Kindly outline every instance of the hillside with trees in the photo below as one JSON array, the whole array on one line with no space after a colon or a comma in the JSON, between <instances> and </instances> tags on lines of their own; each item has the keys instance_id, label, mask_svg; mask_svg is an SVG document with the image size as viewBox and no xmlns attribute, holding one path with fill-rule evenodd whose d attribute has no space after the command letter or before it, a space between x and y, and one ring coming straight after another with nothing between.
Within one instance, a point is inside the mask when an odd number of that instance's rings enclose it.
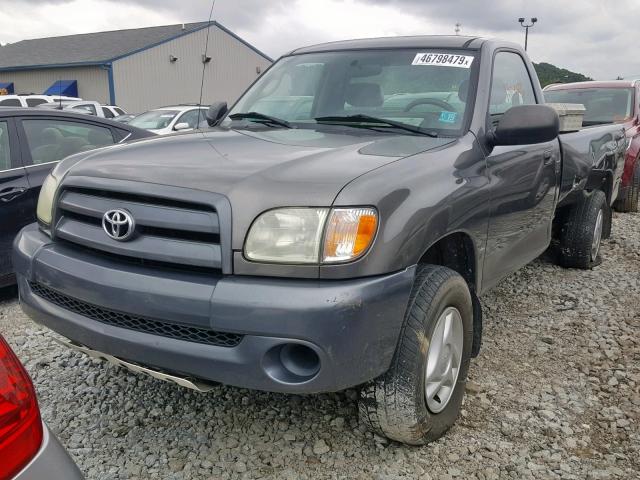
<instances>
[{"instance_id":1,"label":"hillside with trees","mask_svg":"<svg viewBox=\"0 0 640 480\"><path fill-rule=\"evenodd\" d=\"M593 80L593 79L582 74L559 68L552 64L541 62L543 63L533 63L542 87L552 83L566 83Z\"/></svg>"}]
</instances>

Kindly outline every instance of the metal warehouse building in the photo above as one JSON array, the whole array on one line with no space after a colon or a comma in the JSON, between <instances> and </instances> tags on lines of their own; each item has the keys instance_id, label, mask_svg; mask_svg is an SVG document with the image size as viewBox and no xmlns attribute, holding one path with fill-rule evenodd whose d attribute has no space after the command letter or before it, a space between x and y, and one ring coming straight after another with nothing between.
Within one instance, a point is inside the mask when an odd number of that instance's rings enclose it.
<instances>
[{"instance_id":1,"label":"metal warehouse building","mask_svg":"<svg viewBox=\"0 0 640 480\"><path fill-rule=\"evenodd\" d=\"M60 93L118 105L130 112L139 112L165 105L184 103L198 103L203 69L205 73L203 103L208 104L215 100L235 101L244 90L272 61L269 57L218 23L201 22L184 24L26 40L0 47L0 85L17 93ZM206 58L204 55L208 29L210 33Z\"/></svg>"}]
</instances>

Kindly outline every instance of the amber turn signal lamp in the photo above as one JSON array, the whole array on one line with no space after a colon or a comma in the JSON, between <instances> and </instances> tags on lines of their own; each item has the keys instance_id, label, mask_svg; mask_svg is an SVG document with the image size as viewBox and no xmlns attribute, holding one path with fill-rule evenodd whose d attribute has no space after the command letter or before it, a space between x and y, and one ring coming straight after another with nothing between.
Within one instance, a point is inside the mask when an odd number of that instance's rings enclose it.
<instances>
[{"instance_id":1,"label":"amber turn signal lamp","mask_svg":"<svg viewBox=\"0 0 640 480\"><path fill-rule=\"evenodd\" d=\"M333 209L327 223L324 240L323 263L333 263L350 261L364 254L371 245L376 234L378 223L378 215L374 208L365 207L361 208L341 208Z\"/></svg>"}]
</instances>

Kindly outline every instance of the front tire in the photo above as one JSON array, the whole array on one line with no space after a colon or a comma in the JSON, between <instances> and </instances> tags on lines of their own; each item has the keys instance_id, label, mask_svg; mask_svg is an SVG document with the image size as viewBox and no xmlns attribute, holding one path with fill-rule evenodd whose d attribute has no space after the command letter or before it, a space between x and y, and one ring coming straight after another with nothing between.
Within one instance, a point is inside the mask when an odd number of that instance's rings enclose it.
<instances>
[{"instance_id":1,"label":"front tire","mask_svg":"<svg viewBox=\"0 0 640 480\"><path fill-rule=\"evenodd\" d=\"M470 361L473 339L473 306L470 291L464 279L454 271L445 267L430 265L420 265L418 269L397 347L390 369L383 375L363 387L360 393L359 412L360 420L376 433L400 442L416 445L428 443L440 437L453 425L459 414Z\"/></svg>"},{"instance_id":2,"label":"front tire","mask_svg":"<svg viewBox=\"0 0 640 480\"><path fill-rule=\"evenodd\" d=\"M602 191L597 190L582 197L571 209L562 227L560 234L560 264L567 268L576 268L589 269L600 263L599 257L601 242L604 233L609 212L606 196Z\"/></svg>"}]
</instances>

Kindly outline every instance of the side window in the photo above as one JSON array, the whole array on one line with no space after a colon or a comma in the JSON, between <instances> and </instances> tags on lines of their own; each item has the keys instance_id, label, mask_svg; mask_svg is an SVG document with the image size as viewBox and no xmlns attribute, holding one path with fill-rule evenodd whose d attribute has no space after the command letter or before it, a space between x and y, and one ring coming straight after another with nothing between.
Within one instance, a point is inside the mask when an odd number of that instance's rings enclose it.
<instances>
[{"instance_id":1,"label":"side window","mask_svg":"<svg viewBox=\"0 0 640 480\"><path fill-rule=\"evenodd\" d=\"M117 107L113 107L113 108L117 114L118 115L125 115L125 113L121 108Z\"/></svg>"},{"instance_id":2,"label":"side window","mask_svg":"<svg viewBox=\"0 0 640 480\"><path fill-rule=\"evenodd\" d=\"M186 112L177 120L176 124L183 123L188 123L191 128L197 128L198 124L205 116L205 112L200 110L191 110Z\"/></svg>"},{"instance_id":3,"label":"side window","mask_svg":"<svg viewBox=\"0 0 640 480\"><path fill-rule=\"evenodd\" d=\"M0 106L9 107L21 107L22 105L19 99L6 99L4 100L0 100Z\"/></svg>"},{"instance_id":4,"label":"side window","mask_svg":"<svg viewBox=\"0 0 640 480\"><path fill-rule=\"evenodd\" d=\"M520 55L510 52L500 52L496 54L494 62L489 111L493 121L498 120L501 115L513 106L531 104L537 103L535 97L533 86L524 62Z\"/></svg>"},{"instance_id":5,"label":"side window","mask_svg":"<svg viewBox=\"0 0 640 480\"><path fill-rule=\"evenodd\" d=\"M106 118L113 118L114 116L114 115L110 108L102 106L102 110L105 117Z\"/></svg>"},{"instance_id":6,"label":"side window","mask_svg":"<svg viewBox=\"0 0 640 480\"><path fill-rule=\"evenodd\" d=\"M54 119L34 120L22 120L33 164L38 164L58 161L72 154L114 144L114 139L110 129L90 124Z\"/></svg>"},{"instance_id":7,"label":"side window","mask_svg":"<svg viewBox=\"0 0 640 480\"><path fill-rule=\"evenodd\" d=\"M11 168L11 161L9 140L8 125L7 121L0 121L0 172Z\"/></svg>"},{"instance_id":8,"label":"side window","mask_svg":"<svg viewBox=\"0 0 640 480\"><path fill-rule=\"evenodd\" d=\"M27 97L26 102L29 107L34 107L48 102L46 100L38 98L28 98Z\"/></svg>"}]
</instances>

